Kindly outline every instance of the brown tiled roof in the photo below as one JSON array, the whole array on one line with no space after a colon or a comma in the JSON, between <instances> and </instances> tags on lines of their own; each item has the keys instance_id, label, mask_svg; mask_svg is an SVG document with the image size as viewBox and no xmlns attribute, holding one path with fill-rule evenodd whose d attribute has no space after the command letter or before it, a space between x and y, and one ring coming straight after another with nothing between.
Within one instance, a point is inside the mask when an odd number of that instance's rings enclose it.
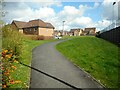
<instances>
[{"instance_id":1,"label":"brown tiled roof","mask_svg":"<svg viewBox=\"0 0 120 90\"><path fill-rule=\"evenodd\" d=\"M71 29L70 32L73 32L77 30L78 31L83 30L80 28L76 29Z\"/></svg>"},{"instance_id":2,"label":"brown tiled roof","mask_svg":"<svg viewBox=\"0 0 120 90\"><path fill-rule=\"evenodd\" d=\"M15 23L15 25L19 28L23 28L24 26L27 22L17 21L13 20L12 24L13 23Z\"/></svg>"},{"instance_id":3,"label":"brown tiled roof","mask_svg":"<svg viewBox=\"0 0 120 90\"><path fill-rule=\"evenodd\" d=\"M84 29L84 33L89 33L92 29L95 30L97 28L92 27L94 28L86 28Z\"/></svg>"},{"instance_id":4,"label":"brown tiled roof","mask_svg":"<svg viewBox=\"0 0 120 90\"><path fill-rule=\"evenodd\" d=\"M34 27L38 26L41 27L45 27L47 25L41 20L32 20L30 21L26 24L25 24L24 28L30 27Z\"/></svg>"},{"instance_id":5,"label":"brown tiled roof","mask_svg":"<svg viewBox=\"0 0 120 90\"><path fill-rule=\"evenodd\" d=\"M95 30L97 28L85 28L84 32L85 31L90 31L91 29Z\"/></svg>"},{"instance_id":6,"label":"brown tiled roof","mask_svg":"<svg viewBox=\"0 0 120 90\"><path fill-rule=\"evenodd\" d=\"M46 26L49 28L54 28L54 26L50 23L46 22Z\"/></svg>"},{"instance_id":7,"label":"brown tiled roof","mask_svg":"<svg viewBox=\"0 0 120 90\"><path fill-rule=\"evenodd\" d=\"M39 19L35 19L37 20L32 20L28 22L17 21L13 21L16 25L18 28L25 28L32 27L36 27L49 28L54 28L54 26L50 23L46 23L43 21Z\"/></svg>"},{"instance_id":8,"label":"brown tiled roof","mask_svg":"<svg viewBox=\"0 0 120 90\"><path fill-rule=\"evenodd\" d=\"M35 20L32 20L30 21L26 24L25 24L24 28L31 27L37 27L35 26L46 28L54 28L52 24L50 23L46 23L43 21L39 19Z\"/></svg>"}]
</instances>

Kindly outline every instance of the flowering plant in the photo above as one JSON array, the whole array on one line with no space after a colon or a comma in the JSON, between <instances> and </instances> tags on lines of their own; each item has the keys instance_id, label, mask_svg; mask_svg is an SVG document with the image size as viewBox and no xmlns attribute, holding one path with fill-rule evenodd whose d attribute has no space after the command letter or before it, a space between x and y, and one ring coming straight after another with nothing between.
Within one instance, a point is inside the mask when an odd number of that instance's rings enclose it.
<instances>
[{"instance_id":1,"label":"flowering plant","mask_svg":"<svg viewBox=\"0 0 120 90\"><path fill-rule=\"evenodd\" d=\"M14 63L18 63L18 59L17 61L18 57L15 53L16 52L11 49L4 49L3 48L1 57L2 63L1 62L2 69L1 67L2 73L2 88L9 88L10 86L10 85L22 82L18 80L14 80L11 76L11 75L14 71L15 70L18 68L14 65Z\"/></svg>"}]
</instances>

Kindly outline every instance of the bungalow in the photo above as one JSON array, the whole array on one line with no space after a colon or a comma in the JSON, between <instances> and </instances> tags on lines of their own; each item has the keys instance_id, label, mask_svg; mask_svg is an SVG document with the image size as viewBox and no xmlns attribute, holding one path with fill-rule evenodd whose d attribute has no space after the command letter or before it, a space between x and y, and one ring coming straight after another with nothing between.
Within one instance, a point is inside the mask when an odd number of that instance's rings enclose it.
<instances>
[{"instance_id":1,"label":"bungalow","mask_svg":"<svg viewBox=\"0 0 120 90\"><path fill-rule=\"evenodd\" d=\"M45 22L39 19L35 20L32 20L28 22L14 21L11 23L12 27L18 30L18 31L27 35L38 35L49 36L53 36L54 28L54 27L51 23Z\"/></svg>"}]
</instances>

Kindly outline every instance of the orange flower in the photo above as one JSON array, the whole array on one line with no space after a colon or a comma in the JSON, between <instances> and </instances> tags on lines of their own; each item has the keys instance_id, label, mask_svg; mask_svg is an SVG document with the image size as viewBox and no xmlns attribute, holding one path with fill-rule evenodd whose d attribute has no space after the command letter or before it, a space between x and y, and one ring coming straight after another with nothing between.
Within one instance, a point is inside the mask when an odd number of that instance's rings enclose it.
<instances>
[{"instance_id":1,"label":"orange flower","mask_svg":"<svg viewBox=\"0 0 120 90\"><path fill-rule=\"evenodd\" d=\"M3 50L3 52L7 53L9 51L7 50Z\"/></svg>"},{"instance_id":2,"label":"orange flower","mask_svg":"<svg viewBox=\"0 0 120 90\"><path fill-rule=\"evenodd\" d=\"M16 69L16 67L14 66L10 66L14 69Z\"/></svg>"},{"instance_id":3,"label":"orange flower","mask_svg":"<svg viewBox=\"0 0 120 90\"><path fill-rule=\"evenodd\" d=\"M7 71L3 73L5 74L3 75L9 75L9 72Z\"/></svg>"},{"instance_id":4,"label":"orange flower","mask_svg":"<svg viewBox=\"0 0 120 90\"><path fill-rule=\"evenodd\" d=\"M10 55L6 55L6 58L11 58L12 54L8 54Z\"/></svg>"},{"instance_id":5,"label":"orange flower","mask_svg":"<svg viewBox=\"0 0 120 90\"><path fill-rule=\"evenodd\" d=\"M10 84L14 84L15 82L13 80L9 80Z\"/></svg>"},{"instance_id":6,"label":"orange flower","mask_svg":"<svg viewBox=\"0 0 120 90\"><path fill-rule=\"evenodd\" d=\"M18 63L18 61L16 60L13 61L16 63Z\"/></svg>"},{"instance_id":7,"label":"orange flower","mask_svg":"<svg viewBox=\"0 0 120 90\"><path fill-rule=\"evenodd\" d=\"M6 88L6 85L2 85L2 88Z\"/></svg>"}]
</instances>

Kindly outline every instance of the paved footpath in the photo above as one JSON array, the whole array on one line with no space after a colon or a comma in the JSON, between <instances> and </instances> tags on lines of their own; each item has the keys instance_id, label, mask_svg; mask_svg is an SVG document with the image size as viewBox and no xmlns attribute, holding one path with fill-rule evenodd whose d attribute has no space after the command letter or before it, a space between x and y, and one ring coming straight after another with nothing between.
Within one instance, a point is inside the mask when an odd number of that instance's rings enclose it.
<instances>
[{"instance_id":1,"label":"paved footpath","mask_svg":"<svg viewBox=\"0 0 120 90\"><path fill-rule=\"evenodd\" d=\"M63 80L68 83L75 86L75 87L82 88L103 88L103 87L91 78L85 73L75 66L60 53L55 49L55 45L59 43L65 41L63 40L59 40L59 41L47 43L37 47L33 49L32 59L32 63L31 66L37 69L45 72L62 80ZM70 88L70 87L64 84L49 77L42 74L41 73L34 70L31 70L31 79L30 88Z\"/></svg>"}]
</instances>

